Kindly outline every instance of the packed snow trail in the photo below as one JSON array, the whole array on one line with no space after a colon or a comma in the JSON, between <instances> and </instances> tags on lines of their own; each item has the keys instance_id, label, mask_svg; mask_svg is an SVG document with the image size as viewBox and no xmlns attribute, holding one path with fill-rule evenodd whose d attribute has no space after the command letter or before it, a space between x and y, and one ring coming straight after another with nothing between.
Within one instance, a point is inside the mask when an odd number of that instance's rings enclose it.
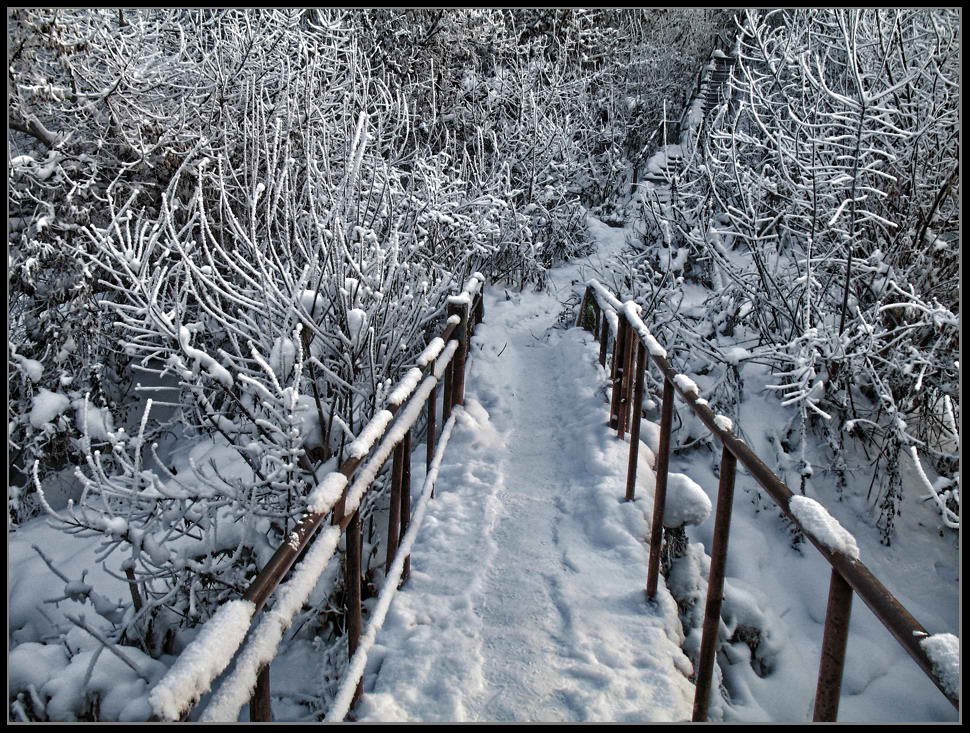
<instances>
[{"instance_id":1,"label":"packed snow trail","mask_svg":"<svg viewBox=\"0 0 970 733\"><path fill-rule=\"evenodd\" d=\"M549 292L513 294L492 287L486 300L486 317L473 338L465 405L442 465L434 499L413 551L411 578L396 597L365 671L364 694L355 712L359 720L479 721L685 720L690 716L694 686L686 680L692 666L679 648L681 630L673 601L664 589L653 606L644 597L647 521L652 509L653 481L650 450L642 444L637 502L623 502L628 445L608 429L605 381L591 336L579 330L555 328L564 300L578 274L573 266L552 274Z\"/></svg>"}]
</instances>

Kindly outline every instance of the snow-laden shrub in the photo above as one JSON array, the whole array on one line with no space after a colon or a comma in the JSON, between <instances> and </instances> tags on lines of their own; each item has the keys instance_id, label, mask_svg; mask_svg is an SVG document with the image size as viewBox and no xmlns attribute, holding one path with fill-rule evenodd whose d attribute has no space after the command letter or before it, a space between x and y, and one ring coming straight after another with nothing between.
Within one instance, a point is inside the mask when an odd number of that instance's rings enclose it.
<instances>
[{"instance_id":1,"label":"snow-laden shrub","mask_svg":"<svg viewBox=\"0 0 970 733\"><path fill-rule=\"evenodd\" d=\"M756 343L755 356L773 366L782 403L794 411L785 440L800 453L802 481L812 473L804 451L810 430L818 430L832 450L834 472L844 482L850 468L846 463L847 435L874 450L872 504L889 542L902 488L897 468L900 450L917 449L917 461L927 461L945 477L946 499L939 496L942 524L954 527L959 498L956 462L958 398L958 203L956 197L959 54L956 15L944 10L873 11L809 10L748 14L739 37L738 56L725 103L686 139L689 152L670 204L653 200L649 220L671 250L688 253L687 262L703 262L703 272L683 271L716 288L703 314L725 335L740 325ZM694 328L693 344L711 337Z\"/></svg>"}]
</instances>

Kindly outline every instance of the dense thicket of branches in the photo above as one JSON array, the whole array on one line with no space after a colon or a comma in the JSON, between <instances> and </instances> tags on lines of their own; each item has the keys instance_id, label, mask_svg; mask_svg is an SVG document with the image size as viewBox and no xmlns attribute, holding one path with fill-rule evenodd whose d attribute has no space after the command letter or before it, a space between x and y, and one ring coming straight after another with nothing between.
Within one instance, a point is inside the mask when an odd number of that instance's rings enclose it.
<instances>
[{"instance_id":1,"label":"dense thicket of branches","mask_svg":"<svg viewBox=\"0 0 970 733\"><path fill-rule=\"evenodd\" d=\"M583 250L586 209L624 192L617 173L638 163L659 120L665 96L690 83L696 63L689 54L707 50L722 14L705 11L33 10L8 12L8 168L10 463L9 515L18 522L39 510L33 486L67 463L79 464L85 493L56 519L68 532L106 534L105 556L120 548L139 600L126 612L104 608L105 636L157 654L171 644L173 628L194 626L240 589L305 509L305 496L320 473L331 468L442 319L445 298L475 269L495 280L543 285L545 268ZM136 383L146 376L179 389L173 417L161 421ZM179 459L155 446L165 432L194 447Z\"/></svg>"},{"instance_id":2,"label":"dense thicket of branches","mask_svg":"<svg viewBox=\"0 0 970 733\"><path fill-rule=\"evenodd\" d=\"M683 338L728 367L737 365L737 354L717 347L738 335L746 339L746 356L772 364L784 405L794 411L779 451L791 455L803 480L813 472L804 452L809 430L818 430L830 447L834 469L843 483L856 467L846 463L849 444L860 444L869 460L870 497L888 543L902 490L898 461L903 450L917 462L928 461L943 477L931 487L925 477L919 491L938 503L944 525L958 527L959 354L959 17L954 11L803 11L748 13L738 38L737 62L724 106L685 138L689 163L677 176L672 203L652 202L645 235L663 242L660 257L640 257L631 266L659 304L677 275L700 280L717 291L702 313L664 315ZM698 326L713 321L715 330Z\"/></svg>"}]
</instances>

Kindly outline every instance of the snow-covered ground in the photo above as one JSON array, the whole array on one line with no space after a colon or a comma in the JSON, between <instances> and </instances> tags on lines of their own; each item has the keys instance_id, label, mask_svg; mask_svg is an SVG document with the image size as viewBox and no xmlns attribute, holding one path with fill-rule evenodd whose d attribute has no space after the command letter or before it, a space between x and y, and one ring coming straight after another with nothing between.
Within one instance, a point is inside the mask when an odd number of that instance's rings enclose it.
<instances>
[{"instance_id":1,"label":"snow-covered ground","mask_svg":"<svg viewBox=\"0 0 970 733\"><path fill-rule=\"evenodd\" d=\"M718 656L732 703L722 711L726 720L749 721L811 720L831 568L807 541L794 548L791 534L773 503L744 470L738 473L727 565L726 598L722 616L729 623L753 622L765 631L757 657L772 670L765 678L752 673L749 653L741 644L727 650L734 663ZM817 473L806 485L806 495L817 500L851 533L859 548L860 559L930 633L960 633L959 554L952 532L941 538L935 530L940 515L922 499L907 463L902 462L906 492L897 535L890 547L880 544L880 534L866 508L865 493L869 477L855 477L858 482L839 494L817 455ZM839 721L955 721L958 714L860 599L854 598L839 712ZM788 416L778 409L775 397L756 388L770 378L751 364L744 370L745 397L737 423L746 442L771 465L778 449L765 438L781 431ZM713 470L718 458L704 450L671 457L671 470L687 472L715 499L718 480ZM688 529L689 539L711 549L713 521Z\"/></svg>"},{"instance_id":2,"label":"snow-covered ground","mask_svg":"<svg viewBox=\"0 0 970 733\"><path fill-rule=\"evenodd\" d=\"M674 601L662 579L656 604L646 603L644 589L654 480L650 468L657 430L644 420L636 502L623 501L629 445L608 429L608 388L591 335L570 327L576 311L564 305L593 274L609 286L608 259L623 246L625 231L591 220L591 230L600 245L591 259L551 271L546 293L516 292L495 284L487 291L485 319L473 337L465 410L460 412L412 558L410 578L395 597L364 672L364 694L352 715L361 720L464 721L653 721L689 719L692 701L691 664L681 648L696 646L697 630L685 639ZM809 544L793 549L790 535L766 499L757 500L752 480L739 474L729 556L724 618L730 629L746 625L762 632L757 657L763 677L753 671L749 647L740 641L726 646L718 661L730 704L712 699L712 717L732 721L804 721L810 719L830 569ZM111 599L124 599L127 588L95 563L98 539L72 539L37 520L8 535L9 643L31 642L7 659L15 687L41 691L54 680L66 718L80 695L89 664L92 688L102 685L103 712L133 719L145 712L149 684L141 681L114 687L109 682L128 678L120 661L105 652L92 664L97 644L76 629L70 665L59 645L39 646L66 614L90 609L67 599L56 608L42 601L64 595L64 581L54 576L30 545L38 545L72 582L88 567L86 580ZM806 487L855 537L863 561L931 633L959 632L959 560L952 538L934 535L934 510L922 503L913 479L893 546L883 547L865 509L864 490L837 496L819 472ZM858 599L854 604L840 716L841 721L953 721L958 715ZM312 643L298 640L283 647L272 668L275 719L294 721L316 707L327 666ZM753 449L771 463L775 449L766 439L784 419L773 397L759 391L759 372L749 364L744 372L747 393L736 425ZM714 500L717 485L712 454L703 449L672 458L671 471L684 473ZM691 568L676 579L686 587L706 579L713 518L689 530ZM173 658L156 663L132 649L133 660L154 683ZM424 445L416 445L412 486L417 493L423 484Z\"/></svg>"},{"instance_id":3,"label":"snow-covered ground","mask_svg":"<svg viewBox=\"0 0 970 733\"><path fill-rule=\"evenodd\" d=\"M689 719L692 701L691 666L678 645L683 637L673 600L664 592L656 605L647 605L644 589L647 552L644 544L653 488L649 449L643 444L637 502L623 502L629 446L609 431L604 377L596 362L597 351L588 333L554 328L563 308L556 296L567 294L575 268L570 268L556 293L511 293L494 286L486 302L486 319L473 338L466 418L457 426L424 529L412 554L412 578L397 596L368 666L357 716L363 720L540 721L652 721Z\"/></svg>"},{"instance_id":4,"label":"snow-covered ground","mask_svg":"<svg viewBox=\"0 0 970 733\"><path fill-rule=\"evenodd\" d=\"M626 449L606 427L606 387L588 334L554 328L559 303L589 275L573 266L550 273L550 294L511 294L492 288L485 323L477 333L468 390L479 422L465 426L473 457L456 443L427 532L419 539L413 562L418 571L398 597L365 677L365 693L357 712L363 720L675 720L689 717L693 688L677 673L659 694L655 684L663 667L682 666L684 659L662 650L682 633L643 602L644 545L652 503L653 478L641 469L636 504L622 503ZM830 569L809 544L796 547L776 511L743 471L738 480L724 610L728 634L744 627L760 630L760 645L754 654L743 640L723 645L717 673L730 700L712 699L712 718L730 721L807 721L811 718ZM929 532L935 516L914 490L908 494L899 536L891 548L883 546L862 501L850 491L840 498L819 474L806 493L822 502L859 543L862 559L932 634L959 630L958 568L952 539ZM854 604L839 720L844 721L953 721L958 715L860 600ZM749 367L740 429L757 452L771 460L775 451L766 439L784 418L773 396L759 390L758 373ZM678 582L705 587L713 520L688 529L693 565ZM671 470L686 473L716 499L715 459L696 451L673 459ZM620 246L624 232L592 221L593 234L600 240L595 271L607 274L609 254ZM693 631L685 646L696 648L700 630Z\"/></svg>"}]
</instances>

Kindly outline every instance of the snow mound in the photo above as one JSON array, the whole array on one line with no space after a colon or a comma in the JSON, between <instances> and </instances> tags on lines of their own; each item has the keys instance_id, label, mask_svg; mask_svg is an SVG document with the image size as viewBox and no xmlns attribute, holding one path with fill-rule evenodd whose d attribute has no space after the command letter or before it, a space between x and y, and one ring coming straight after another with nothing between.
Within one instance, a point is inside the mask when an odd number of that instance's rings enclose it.
<instances>
[{"instance_id":1,"label":"snow mound","mask_svg":"<svg viewBox=\"0 0 970 733\"><path fill-rule=\"evenodd\" d=\"M51 392L42 386L34 396L32 407L29 417L30 424L35 428L40 428L57 417L70 406L70 400L66 395Z\"/></svg>"},{"instance_id":2,"label":"snow mound","mask_svg":"<svg viewBox=\"0 0 970 733\"><path fill-rule=\"evenodd\" d=\"M668 528L675 528L687 525L699 525L708 519L712 510L712 503L702 488L684 474L676 473L669 473L666 497L664 508L664 526Z\"/></svg>"},{"instance_id":3,"label":"snow mound","mask_svg":"<svg viewBox=\"0 0 970 733\"><path fill-rule=\"evenodd\" d=\"M645 443L655 457L659 452L659 448L661 429L659 425L642 417L640 424L640 440Z\"/></svg>"},{"instance_id":4,"label":"snow mound","mask_svg":"<svg viewBox=\"0 0 970 733\"><path fill-rule=\"evenodd\" d=\"M733 423L731 419L725 416L721 415L715 415L714 422L717 427L723 431L727 432L731 432L733 428Z\"/></svg>"},{"instance_id":5,"label":"snow mound","mask_svg":"<svg viewBox=\"0 0 970 733\"><path fill-rule=\"evenodd\" d=\"M790 508L801 526L815 538L831 549L842 553L855 562L860 559L859 549L855 539L823 506L814 500L803 496L793 496L790 502Z\"/></svg>"},{"instance_id":6,"label":"snow mound","mask_svg":"<svg viewBox=\"0 0 970 733\"><path fill-rule=\"evenodd\" d=\"M960 665L959 638L953 634L945 633L932 635L920 641L920 646L926 651L927 655L934 664L933 671L943 686L947 694L959 699L960 679Z\"/></svg>"},{"instance_id":7,"label":"snow mound","mask_svg":"<svg viewBox=\"0 0 970 733\"><path fill-rule=\"evenodd\" d=\"M79 431L96 441L109 441L109 433L115 432L112 416L107 409L94 406L87 399L82 400L76 400L70 404L75 410L75 422Z\"/></svg>"},{"instance_id":8,"label":"snow mound","mask_svg":"<svg viewBox=\"0 0 970 733\"><path fill-rule=\"evenodd\" d=\"M699 389L696 384L690 378L683 374L679 374L674 377L674 384L683 392L687 394L692 394L696 397L699 396Z\"/></svg>"}]
</instances>

